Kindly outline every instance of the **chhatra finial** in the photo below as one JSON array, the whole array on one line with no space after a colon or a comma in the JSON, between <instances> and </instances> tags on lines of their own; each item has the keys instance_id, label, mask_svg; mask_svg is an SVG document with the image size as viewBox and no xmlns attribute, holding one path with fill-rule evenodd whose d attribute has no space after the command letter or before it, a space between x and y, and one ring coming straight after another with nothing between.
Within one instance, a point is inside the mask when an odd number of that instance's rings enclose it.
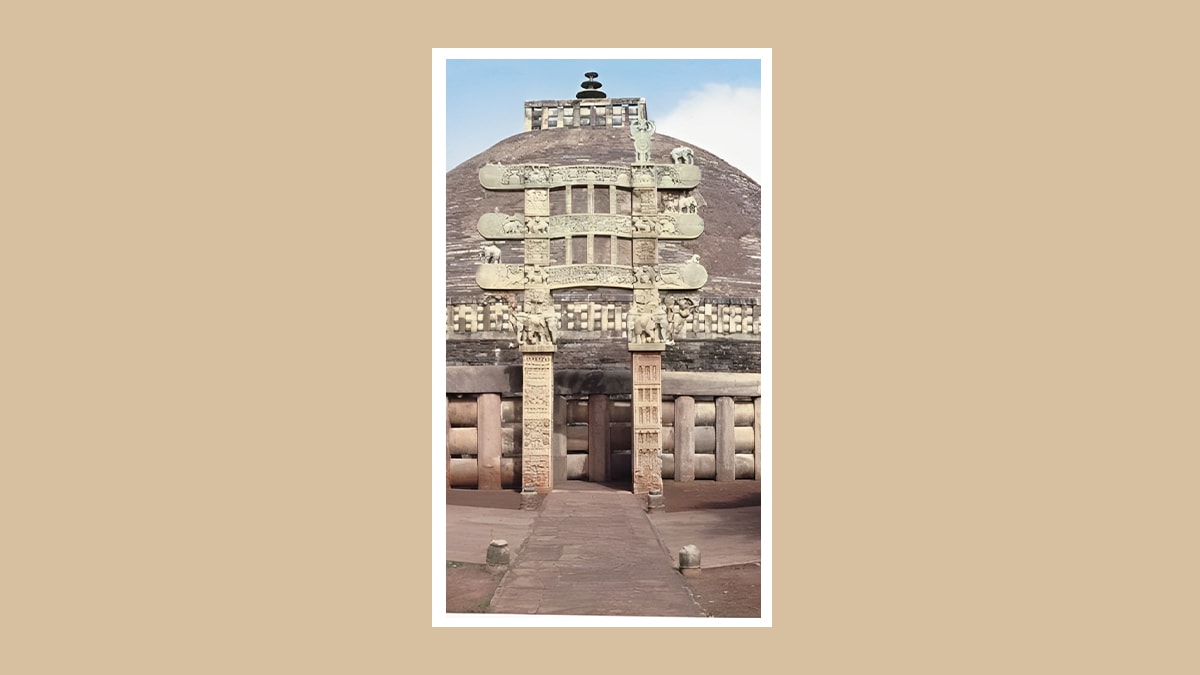
<instances>
[{"instance_id":1,"label":"chhatra finial","mask_svg":"<svg viewBox=\"0 0 1200 675\"><path fill-rule=\"evenodd\" d=\"M607 95L601 90L602 84L594 79L599 75L595 72L588 72L583 75L588 79L581 83L582 90L576 94L576 99L603 98L607 98Z\"/></svg>"}]
</instances>

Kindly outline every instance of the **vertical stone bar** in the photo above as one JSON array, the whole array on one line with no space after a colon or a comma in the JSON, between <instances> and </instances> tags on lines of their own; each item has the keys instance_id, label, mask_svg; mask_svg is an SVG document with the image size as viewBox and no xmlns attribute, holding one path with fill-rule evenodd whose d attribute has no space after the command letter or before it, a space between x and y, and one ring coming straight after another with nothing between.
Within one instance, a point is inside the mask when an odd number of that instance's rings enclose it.
<instances>
[{"instance_id":1,"label":"vertical stone bar","mask_svg":"<svg viewBox=\"0 0 1200 675\"><path fill-rule=\"evenodd\" d=\"M499 490L502 486L501 458L502 452L501 403L500 393L484 393L479 395L477 400L478 474L478 482L477 486L479 490Z\"/></svg>"},{"instance_id":2,"label":"vertical stone bar","mask_svg":"<svg viewBox=\"0 0 1200 675\"><path fill-rule=\"evenodd\" d=\"M552 422L553 426L552 441L552 486L564 484L568 478L567 447L566 429L567 425L567 401L565 397L559 396L553 396Z\"/></svg>"},{"instance_id":3,"label":"vertical stone bar","mask_svg":"<svg viewBox=\"0 0 1200 675\"><path fill-rule=\"evenodd\" d=\"M595 235L590 233L586 235L586 263L591 264L595 263L594 250L594 243Z\"/></svg>"},{"instance_id":4,"label":"vertical stone bar","mask_svg":"<svg viewBox=\"0 0 1200 675\"><path fill-rule=\"evenodd\" d=\"M552 487L552 444L553 412L551 402L553 395L553 369L552 353L533 353L527 352L523 354L522 453L522 483L524 490L534 489L540 493L549 492Z\"/></svg>"},{"instance_id":5,"label":"vertical stone bar","mask_svg":"<svg viewBox=\"0 0 1200 675\"><path fill-rule=\"evenodd\" d=\"M762 456L762 449L761 430L762 426L761 403L761 397L754 398L754 480L761 480Z\"/></svg>"},{"instance_id":6,"label":"vertical stone bar","mask_svg":"<svg viewBox=\"0 0 1200 675\"><path fill-rule=\"evenodd\" d=\"M594 394L589 397L588 406L588 466L589 480L593 482L606 482L609 478L609 421L608 396L604 394Z\"/></svg>"},{"instance_id":7,"label":"vertical stone bar","mask_svg":"<svg viewBox=\"0 0 1200 675\"><path fill-rule=\"evenodd\" d=\"M614 185L609 185L609 214L616 214L617 212L618 188Z\"/></svg>"},{"instance_id":8,"label":"vertical stone bar","mask_svg":"<svg viewBox=\"0 0 1200 675\"><path fill-rule=\"evenodd\" d=\"M587 186L587 213L591 214L595 213L595 185L590 183Z\"/></svg>"},{"instance_id":9,"label":"vertical stone bar","mask_svg":"<svg viewBox=\"0 0 1200 675\"><path fill-rule=\"evenodd\" d=\"M526 271L523 320L524 330L518 332L523 361L522 448L522 489L546 493L553 487L553 399L553 354L556 350L554 339L558 319L546 281L544 267L540 262L549 254L548 235L542 226L537 233L526 233ZM525 188L525 215L543 221L550 216L549 188Z\"/></svg>"},{"instance_id":10,"label":"vertical stone bar","mask_svg":"<svg viewBox=\"0 0 1200 675\"><path fill-rule=\"evenodd\" d=\"M695 480L695 399L690 396L676 396L674 406L674 442L675 464L675 482L689 482Z\"/></svg>"},{"instance_id":11,"label":"vertical stone bar","mask_svg":"<svg viewBox=\"0 0 1200 675\"><path fill-rule=\"evenodd\" d=\"M661 380L661 366L662 354L660 349L656 351L632 351L633 386L633 493L637 494L662 493Z\"/></svg>"},{"instance_id":12,"label":"vertical stone bar","mask_svg":"<svg viewBox=\"0 0 1200 675\"><path fill-rule=\"evenodd\" d=\"M735 448L734 425L734 403L732 397L722 396L716 398L716 418L715 422L716 444L716 481L730 481L735 480L735 464L734 460Z\"/></svg>"}]
</instances>

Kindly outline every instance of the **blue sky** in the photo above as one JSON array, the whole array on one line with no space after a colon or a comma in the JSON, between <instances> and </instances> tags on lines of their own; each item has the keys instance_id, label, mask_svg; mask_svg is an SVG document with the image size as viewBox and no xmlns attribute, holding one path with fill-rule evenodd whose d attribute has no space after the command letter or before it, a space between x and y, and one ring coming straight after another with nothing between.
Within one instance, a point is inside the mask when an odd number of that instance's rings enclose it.
<instances>
[{"instance_id":1,"label":"blue sky","mask_svg":"<svg viewBox=\"0 0 1200 675\"><path fill-rule=\"evenodd\" d=\"M764 120L764 111L769 111L770 51L766 49L640 50L493 50L434 50L434 85L444 82L444 98L435 90L434 122L444 119L443 135L434 138L445 138L445 169L450 169L501 140L523 131L523 103L530 99L574 99L586 72L596 71L604 92L611 98L646 98L649 115L660 133L683 139L695 146L714 153L759 182L765 180L761 165L768 160L769 119ZM437 101L444 101L444 110L436 109Z\"/></svg>"}]
</instances>

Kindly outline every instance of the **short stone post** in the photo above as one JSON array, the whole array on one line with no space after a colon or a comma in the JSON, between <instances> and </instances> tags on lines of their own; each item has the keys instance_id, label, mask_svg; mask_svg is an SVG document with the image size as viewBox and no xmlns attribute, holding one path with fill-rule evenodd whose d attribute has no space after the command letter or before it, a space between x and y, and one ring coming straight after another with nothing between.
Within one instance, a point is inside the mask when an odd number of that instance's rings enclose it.
<instances>
[{"instance_id":1,"label":"short stone post","mask_svg":"<svg viewBox=\"0 0 1200 675\"><path fill-rule=\"evenodd\" d=\"M492 540L488 548L486 556L486 563L489 568L507 567L510 562L511 558L507 541L502 539Z\"/></svg>"},{"instance_id":2,"label":"short stone post","mask_svg":"<svg viewBox=\"0 0 1200 675\"><path fill-rule=\"evenodd\" d=\"M646 510L650 512L663 509L665 506L665 498L661 490L656 490L652 489L647 495L647 501Z\"/></svg>"},{"instance_id":3,"label":"short stone post","mask_svg":"<svg viewBox=\"0 0 1200 675\"><path fill-rule=\"evenodd\" d=\"M701 561L700 552L697 546L693 544L689 544L679 550L679 568L682 574L686 576L698 576L701 571Z\"/></svg>"}]
</instances>

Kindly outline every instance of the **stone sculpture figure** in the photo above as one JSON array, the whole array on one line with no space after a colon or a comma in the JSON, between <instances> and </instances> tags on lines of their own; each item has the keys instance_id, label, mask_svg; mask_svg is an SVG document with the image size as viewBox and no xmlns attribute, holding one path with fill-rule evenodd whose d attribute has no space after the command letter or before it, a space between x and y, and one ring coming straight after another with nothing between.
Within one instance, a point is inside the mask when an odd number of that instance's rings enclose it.
<instances>
[{"instance_id":1,"label":"stone sculpture figure","mask_svg":"<svg viewBox=\"0 0 1200 675\"><path fill-rule=\"evenodd\" d=\"M503 225L503 232L506 234L518 234L524 230L524 225L521 217L516 215L511 215L510 214Z\"/></svg>"},{"instance_id":2,"label":"stone sculpture figure","mask_svg":"<svg viewBox=\"0 0 1200 675\"><path fill-rule=\"evenodd\" d=\"M499 264L501 261L501 250L493 244L487 243L481 245L479 253L480 260L481 260L486 264Z\"/></svg>"},{"instance_id":3,"label":"stone sculpture figure","mask_svg":"<svg viewBox=\"0 0 1200 675\"><path fill-rule=\"evenodd\" d=\"M518 343L525 345L547 345L556 343L559 321L557 315L552 312L538 314L527 312L513 312L512 319Z\"/></svg>"},{"instance_id":4,"label":"stone sculpture figure","mask_svg":"<svg viewBox=\"0 0 1200 675\"><path fill-rule=\"evenodd\" d=\"M690 317L696 305L695 301L690 298L676 298L667 310L668 316L668 325L667 344L673 345L675 338L681 335L685 327L687 321Z\"/></svg>"},{"instance_id":5,"label":"stone sculpture figure","mask_svg":"<svg viewBox=\"0 0 1200 675\"><path fill-rule=\"evenodd\" d=\"M678 164L694 164L694 153L691 148L680 146L672 150L670 154L673 163Z\"/></svg>"},{"instance_id":6,"label":"stone sculpture figure","mask_svg":"<svg viewBox=\"0 0 1200 675\"><path fill-rule=\"evenodd\" d=\"M632 334L635 342L642 343L662 343L666 341L669 329L667 311L662 305L658 305L648 312L641 312L633 315L633 327Z\"/></svg>"},{"instance_id":7,"label":"stone sculpture figure","mask_svg":"<svg viewBox=\"0 0 1200 675\"><path fill-rule=\"evenodd\" d=\"M630 133L634 140L636 159L636 163L647 163L651 161L650 153L651 139L655 131L655 126L653 122L647 119L638 118L630 123Z\"/></svg>"}]
</instances>

